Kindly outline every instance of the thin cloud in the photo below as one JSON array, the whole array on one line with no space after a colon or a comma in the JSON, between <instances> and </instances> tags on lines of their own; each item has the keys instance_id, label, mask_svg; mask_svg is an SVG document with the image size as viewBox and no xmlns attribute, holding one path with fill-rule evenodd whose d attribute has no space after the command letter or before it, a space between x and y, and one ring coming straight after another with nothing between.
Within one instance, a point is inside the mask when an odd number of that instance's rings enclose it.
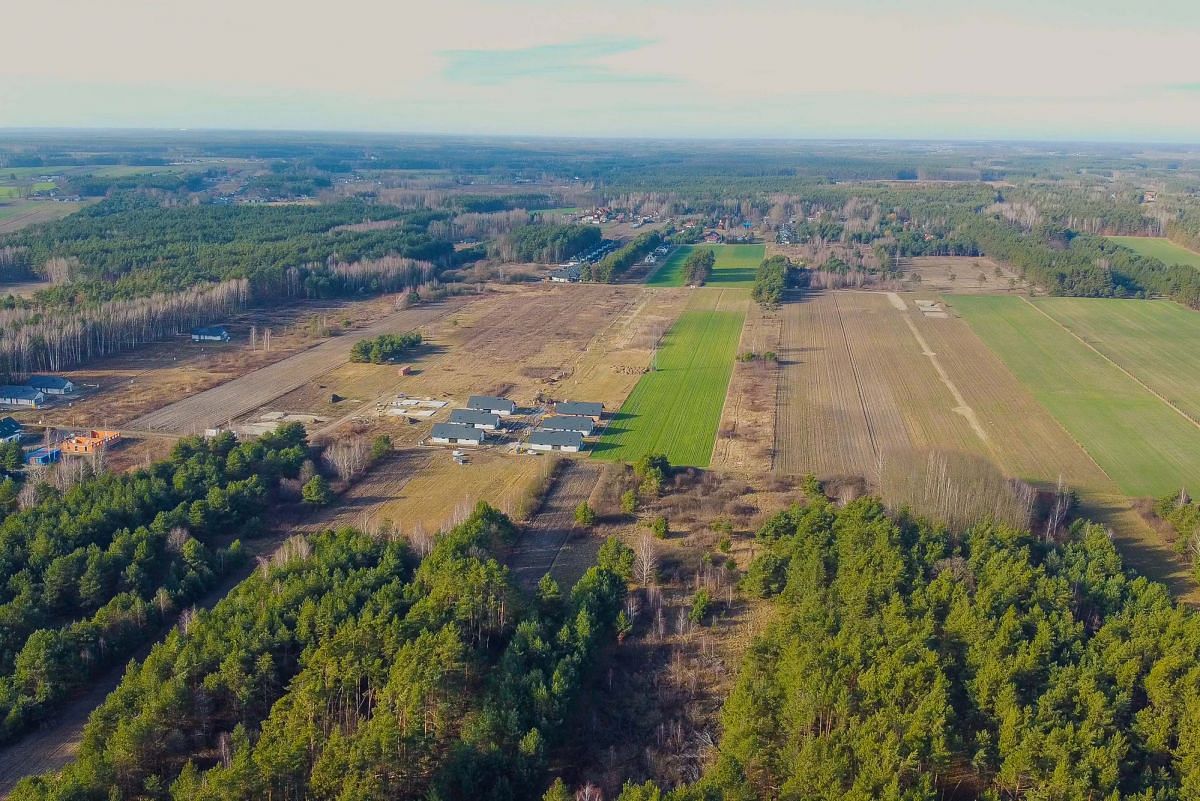
<instances>
[{"instance_id":1,"label":"thin cloud","mask_svg":"<svg viewBox=\"0 0 1200 801\"><path fill-rule=\"evenodd\" d=\"M586 83L671 83L678 79L659 74L620 71L605 61L610 58L642 49L655 42L648 39L630 37L626 38L596 38L567 43L551 44L515 49L441 50L440 55L448 59L442 77L457 83L480 85L495 85L527 80L534 80L573 84Z\"/></svg>"}]
</instances>

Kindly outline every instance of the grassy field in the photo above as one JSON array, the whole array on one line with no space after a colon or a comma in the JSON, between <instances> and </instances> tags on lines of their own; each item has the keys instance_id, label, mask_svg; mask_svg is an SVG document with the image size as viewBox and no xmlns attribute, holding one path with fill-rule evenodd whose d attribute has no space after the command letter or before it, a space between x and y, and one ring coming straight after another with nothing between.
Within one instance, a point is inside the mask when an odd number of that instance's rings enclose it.
<instances>
[{"instance_id":1,"label":"grassy field","mask_svg":"<svg viewBox=\"0 0 1200 801\"><path fill-rule=\"evenodd\" d=\"M716 257L712 276L706 285L728 287L749 287L753 285L757 269L765 255L765 245L685 245L676 249L648 282L651 286L683 286L682 267L691 252L698 249L712 249Z\"/></svg>"},{"instance_id":2,"label":"grassy field","mask_svg":"<svg viewBox=\"0 0 1200 801\"><path fill-rule=\"evenodd\" d=\"M1111 236L1107 238L1144 256L1156 258L1168 264L1178 264L1200 268L1200 254L1183 247L1165 238L1132 236Z\"/></svg>"},{"instance_id":3,"label":"grassy field","mask_svg":"<svg viewBox=\"0 0 1200 801\"><path fill-rule=\"evenodd\" d=\"M1200 422L1200 353L1195 346L1200 340L1200 315L1172 302L1156 301L1070 298L1045 298L1035 301L1037 306L1193 419Z\"/></svg>"},{"instance_id":4,"label":"grassy field","mask_svg":"<svg viewBox=\"0 0 1200 801\"><path fill-rule=\"evenodd\" d=\"M598 458L632 461L647 453L665 453L673 465L708 467L745 316L745 294L740 292L736 298L723 298L724 292L705 292L706 297L697 304L710 308L692 308L682 313L675 324L666 334L658 351L655 371L644 374L608 426L593 452Z\"/></svg>"},{"instance_id":5,"label":"grassy field","mask_svg":"<svg viewBox=\"0 0 1200 801\"><path fill-rule=\"evenodd\" d=\"M1177 490L1182 486L1200 487L1200 430L1176 411L1030 303L1018 297L963 297L946 298L1002 361L1121 488L1131 496L1157 496Z\"/></svg>"}]
</instances>

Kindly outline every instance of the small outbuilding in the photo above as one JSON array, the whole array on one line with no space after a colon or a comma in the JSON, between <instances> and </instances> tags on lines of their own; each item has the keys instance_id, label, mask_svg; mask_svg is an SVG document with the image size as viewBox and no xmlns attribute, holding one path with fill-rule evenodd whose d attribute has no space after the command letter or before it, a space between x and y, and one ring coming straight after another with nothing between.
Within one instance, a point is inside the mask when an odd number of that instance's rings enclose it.
<instances>
[{"instance_id":1,"label":"small outbuilding","mask_svg":"<svg viewBox=\"0 0 1200 801\"><path fill-rule=\"evenodd\" d=\"M495 431L501 427L501 419L498 414L474 409L456 409L451 412L449 423L471 426L487 431Z\"/></svg>"},{"instance_id":2,"label":"small outbuilding","mask_svg":"<svg viewBox=\"0 0 1200 801\"><path fill-rule=\"evenodd\" d=\"M499 415L505 416L514 414L516 410L516 405L512 401L505 398L490 396L470 396L468 400L467 407L471 409L489 412Z\"/></svg>"},{"instance_id":3,"label":"small outbuilding","mask_svg":"<svg viewBox=\"0 0 1200 801\"><path fill-rule=\"evenodd\" d=\"M75 384L65 377L50 375L33 375L26 381L26 385L39 390L49 395L66 395L75 392Z\"/></svg>"},{"instance_id":4,"label":"small outbuilding","mask_svg":"<svg viewBox=\"0 0 1200 801\"><path fill-rule=\"evenodd\" d=\"M45 395L41 390L28 386L5 385L0 387L0 405L19 406L37 408L45 403Z\"/></svg>"},{"instance_id":5,"label":"small outbuilding","mask_svg":"<svg viewBox=\"0 0 1200 801\"><path fill-rule=\"evenodd\" d=\"M526 441L527 448L531 450L544 451L578 452L582 450L584 442L583 435L577 431L566 431L538 430L530 434Z\"/></svg>"},{"instance_id":6,"label":"small outbuilding","mask_svg":"<svg viewBox=\"0 0 1200 801\"><path fill-rule=\"evenodd\" d=\"M13 442L19 442L22 435L22 427L20 423L10 416L0 419L0 442L8 443Z\"/></svg>"},{"instance_id":7,"label":"small outbuilding","mask_svg":"<svg viewBox=\"0 0 1200 801\"><path fill-rule=\"evenodd\" d=\"M595 421L590 417L557 415L544 418L541 422L541 428L554 431L576 431L585 436L591 435L595 427Z\"/></svg>"},{"instance_id":8,"label":"small outbuilding","mask_svg":"<svg viewBox=\"0 0 1200 801\"><path fill-rule=\"evenodd\" d=\"M193 342L226 342L230 341L230 335L224 326L207 326L201 327L193 328L191 332L191 338Z\"/></svg>"},{"instance_id":9,"label":"small outbuilding","mask_svg":"<svg viewBox=\"0 0 1200 801\"><path fill-rule=\"evenodd\" d=\"M481 445L487 436L483 430L471 426L454 423L440 423L434 425L431 434L430 441L437 444L471 445L476 446Z\"/></svg>"},{"instance_id":10,"label":"small outbuilding","mask_svg":"<svg viewBox=\"0 0 1200 801\"><path fill-rule=\"evenodd\" d=\"M40 466L48 465L58 462L61 457L61 450L56 447L42 447L26 453L26 462L31 465Z\"/></svg>"},{"instance_id":11,"label":"small outbuilding","mask_svg":"<svg viewBox=\"0 0 1200 801\"><path fill-rule=\"evenodd\" d=\"M555 410L558 415L579 416L586 416L598 420L603 416L603 404L598 402L568 401L562 401L555 404Z\"/></svg>"}]
</instances>

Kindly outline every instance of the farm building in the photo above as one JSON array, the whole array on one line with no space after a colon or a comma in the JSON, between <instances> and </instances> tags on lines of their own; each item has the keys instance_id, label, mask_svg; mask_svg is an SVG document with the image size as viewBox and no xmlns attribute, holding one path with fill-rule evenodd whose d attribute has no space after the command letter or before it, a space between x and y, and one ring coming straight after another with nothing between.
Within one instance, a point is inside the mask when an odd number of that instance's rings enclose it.
<instances>
[{"instance_id":1,"label":"farm building","mask_svg":"<svg viewBox=\"0 0 1200 801\"><path fill-rule=\"evenodd\" d=\"M61 450L56 447L42 447L26 453L26 463L39 466L52 464L59 461L61 456Z\"/></svg>"},{"instance_id":2,"label":"farm building","mask_svg":"<svg viewBox=\"0 0 1200 801\"><path fill-rule=\"evenodd\" d=\"M191 332L191 338L193 342L226 342L230 341L230 335L225 327L221 326L209 326L193 328Z\"/></svg>"},{"instance_id":3,"label":"farm building","mask_svg":"<svg viewBox=\"0 0 1200 801\"><path fill-rule=\"evenodd\" d=\"M504 416L513 414L516 410L516 404L509 400L504 398L489 396L470 396L468 400L467 407L471 409L485 411Z\"/></svg>"},{"instance_id":4,"label":"farm building","mask_svg":"<svg viewBox=\"0 0 1200 801\"><path fill-rule=\"evenodd\" d=\"M597 420L601 418L603 414L603 404L598 402L561 401L555 404L555 412L560 415L579 416L586 416Z\"/></svg>"},{"instance_id":5,"label":"farm building","mask_svg":"<svg viewBox=\"0 0 1200 801\"><path fill-rule=\"evenodd\" d=\"M542 429L557 431L573 431L578 432L585 436L591 435L595 427L595 422L591 417L583 416L571 416L557 415L544 418L541 422Z\"/></svg>"},{"instance_id":6,"label":"farm building","mask_svg":"<svg viewBox=\"0 0 1200 801\"><path fill-rule=\"evenodd\" d=\"M474 409L456 409L451 412L449 423L465 425L488 431L493 431L501 428L501 419L499 415Z\"/></svg>"},{"instance_id":7,"label":"farm building","mask_svg":"<svg viewBox=\"0 0 1200 801\"><path fill-rule=\"evenodd\" d=\"M0 443L17 442L21 439L22 433L22 426L13 418L9 416L0 419Z\"/></svg>"},{"instance_id":8,"label":"farm building","mask_svg":"<svg viewBox=\"0 0 1200 801\"><path fill-rule=\"evenodd\" d=\"M583 447L583 435L577 431L556 431L538 430L529 435L526 441L526 445L530 450L547 451L580 452Z\"/></svg>"},{"instance_id":9,"label":"farm building","mask_svg":"<svg viewBox=\"0 0 1200 801\"><path fill-rule=\"evenodd\" d=\"M26 385L32 387L50 395L64 395L73 393L75 388L74 384L70 380L60 376L46 375L33 375L26 381Z\"/></svg>"},{"instance_id":10,"label":"farm building","mask_svg":"<svg viewBox=\"0 0 1200 801\"><path fill-rule=\"evenodd\" d=\"M480 445L484 442L486 435L484 431L471 426L453 423L440 423L433 426L430 441L439 444Z\"/></svg>"},{"instance_id":11,"label":"farm building","mask_svg":"<svg viewBox=\"0 0 1200 801\"><path fill-rule=\"evenodd\" d=\"M104 449L107 445L119 439L120 433L116 431L100 430L93 430L83 434L77 434L59 443L62 452L71 455L88 455Z\"/></svg>"},{"instance_id":12,"label":"farm building","mask_svg":"<svg viewBox=\"0 0 1200 801\"><path fill-rule=\"evenodd\" d=\"M5 385L0 387L0 405L21 406L36 408L45 403L45 395L42 391L32 387L24 386Z\"/></svg>"},{"instance_id":13,"label":"farm building","mask_svg":"<svg viewBox=\"0 0 1200 801\"><path fill-rule=\"evenodd\" d=\"M558 269L549 273L548 277L551 282L580 282L582 274L580 265L566 265Z\"/></svg>"}]
</instances>

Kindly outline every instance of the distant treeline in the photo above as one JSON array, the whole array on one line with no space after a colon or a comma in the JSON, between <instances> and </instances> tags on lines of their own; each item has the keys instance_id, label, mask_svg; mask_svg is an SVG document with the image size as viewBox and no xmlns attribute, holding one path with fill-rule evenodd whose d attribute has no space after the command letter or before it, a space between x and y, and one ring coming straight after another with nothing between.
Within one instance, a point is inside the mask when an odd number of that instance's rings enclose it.
<instances>
[{"instance_id":1,"label":"distant treeline","mask_svg":"<svg viewBox=\"0 0 1200 801\"><path fill-rule=\"evenodd\" d=\"M506 261L552 263L584 254L600 245L602 238L599 226L579 224L557 224L536 222L516 228L491 246L491 254Z\"/></svg>"},{"instance_id":2,"label":"distant treeline","mask_svg":"<svg viewBox=\"0 0 1200 801\"><path fill-rule=\"evenodd\" d=\"M61 220L37 225L0 237L0 251L4 252L6 269L16 276L31 272L45 276L57 264L66 275L47 276L71 282L43 292L38 299L44 304L62 306L176 291L199 284L246 277L256 298L283 295L296 280L303 282L311 275L331 277L334 264L399 256L449 267L453 252L452 244L429 234L430 223L446 219L446 212L408 211L355 199L320 205L210 205L163 206L148 196L123 192ZM397 225L366 230L339 228L374 220L395 220ZM334 295L336 282L324 285Z\"/></svg>"},{"instance_id":3,"label":"distant treeline","mask_svg":"<svg viewBox=\"0 0 1200 801\"><path fill-rule=\"evenodd\" d=\"M1126 297L1165 296L1193 308L1200 308L1200 271L1184 265L1168 265L1157 259L1141 255L1100 236L1042 225L1029 233L993 216L977 215L965 219L958 227L959 233L972 241L980 252L993 259L1012 265L1027 279L1055 295L1094 297Z\"/></svg>"}]
</instances>

